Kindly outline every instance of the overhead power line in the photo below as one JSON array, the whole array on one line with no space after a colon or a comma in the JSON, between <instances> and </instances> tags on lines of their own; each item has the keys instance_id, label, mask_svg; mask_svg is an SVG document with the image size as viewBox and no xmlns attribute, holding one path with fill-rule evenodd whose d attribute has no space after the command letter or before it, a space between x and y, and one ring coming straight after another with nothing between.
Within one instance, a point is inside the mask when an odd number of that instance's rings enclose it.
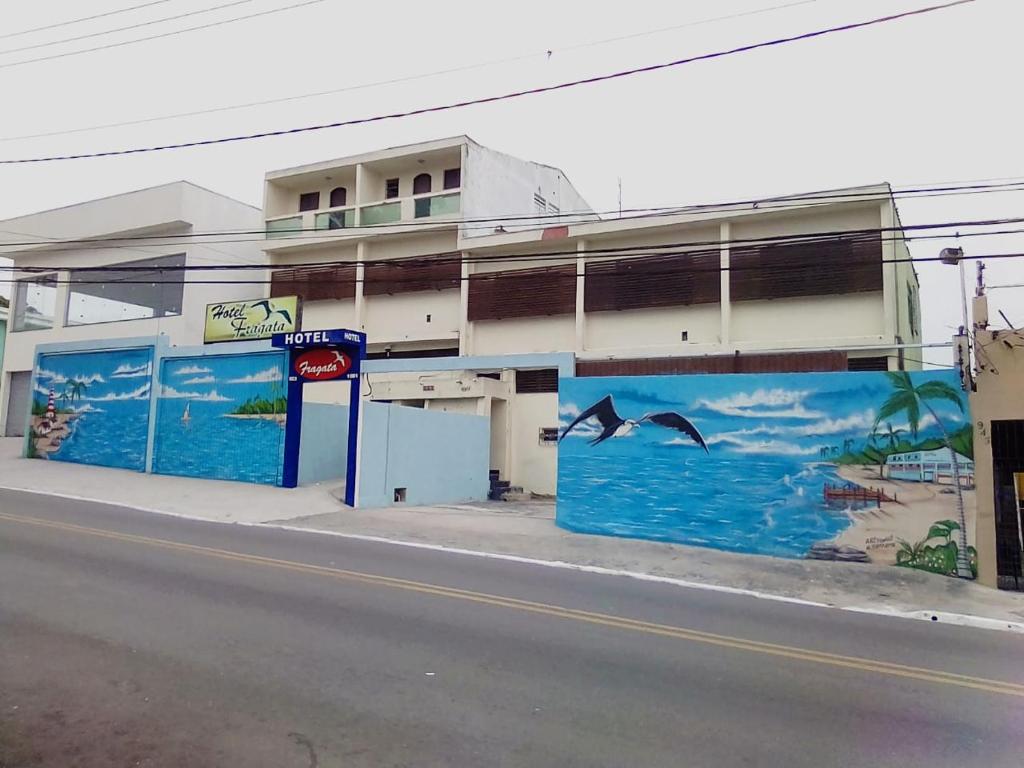
<instances>
[{"instance_id":1,"label":"overhead power line","mask_svg":"<svg viewBox=\"0 0 1024 768\"><path fill-rule=\"evenodd\" d=\"M417 81L484 68L533 59L547 58L553 55L699 26L772 12L815 3L820 0L799 0L794 2L753 9L747 11L697 20L681 24L658 28L566 46L452 67L341 87L269 99L129 120L82 127L0 138L0 142L5 142L74 134L232 111L285 103L362 90Z\"/></svg>"},{"instance_id":2,"label":"overhead power line","mask_svg":"<svg viewBox=\"0 0 1024 768\"><path fill-rule=\"evenodd\" d=\"M596 217L617 211L582 211L501 215L456 219L440 222L422 219L381 225L389 230L373 236L401 235L411 230L427 228L434 229L445 224L467 230L482 229L493 230L496 223L526 223L536 229L582 224L633 222L676 216L717 213L742 212L748 207L761 211L783 208L794 209L811 208L858 199L910 198L1024 191L1024 177L1019 180L988 184L960 184L949 182L942 186L897 188L888 193L876 191L829 191L818 193L766 197L696 205L625 209L628 216L604 219ZM12 249L40 245L76 245L65 250L87 249L92 246L101 247L122 242L166 241L204 237L259 235L255 240L230 239L219 242L253 242L267 240L265 229L230 229L158 235L131 235L64 239L50 238L0 242L0 248ZM323 229L299 227L275 232L274 242L322 238L334 234L341 242L354 234L364 234L374 226L351 229ZM948 226L969 226L969 223L952 223ZM1005 220L991 220L1005 224Z\"/></svg>"},{"instance_id":3,"label":"overhead power line","mask_svg":"<svg viewBox=\"0 0 1024 768\"><path fill-rule=\"evenodd\" d=\"M52 29L120 14L143 8L167 3L172 0L151 0L153 1L92 15L50 24L29 29L0 34L0 39L4 39Z\"/></svg>"},{"instance_id":4,"label":"overhead power line","mask_svg":"<svg viewBox=\"0 0 1024 768\"><path fill-rule=\"evenodd\" d=\"M971 3L976 0L954 0L942 4L923 7L899 13L745 45L656 64L512 92L368 117L337 121L330 123L232 136L173 143L155 146L25 158L0 160L0 164L20 164L127 155L213 145L303 133L341 127L379 122L453 110L589 85L677 67L690 64L821 37L841 32L852 31ZM308 0L297 5L308 5L323 0Z\"/></svg>"},{"instance_id":5,"label":"overhead power line","mask_svg":"<svg viewBox=\"0 0 1024 768\"><path fill-rule=\"evenodd\" d=\"M316 284L353 283L431 283L444 284L483 280L501 280L509 277L509 270L439 278L426 278L422 276L412 276L405 278L340 278L318 277ZM720 265L692 266L684 268L644 271L642 276L675 276L681 274L752 272L768 273L806 270L806 264L778 264L769 266L759 265L732 265L724 267ZM128 285L178 285L184 281L180 278L165 279L129 279L101 280L87 278L56 278L44 281L46 285L105 285L109 284ZM271 279L225 280L213 280L188 278L187 285L272 285ZM1009 252L972 255L964 256L964 260L998 260L1024 258L1024 252ZM941 256L900 258L881 261L883 265L907 263L928 263L941 261ZM270 265L250 264L233 268L255 271L294 268L288 265ZM184 273L188 267L158 267L150 266L144 269L150 273ZM339 266L353 267L361 265L372 266L369 262L347 262ZM15 283L20 281L13 278L0 278L0 283ZM588 277L586 272L576 272L566 277ZM102 271L100 268L83 268L82 272ZM121 272L127 271L123 266L115 270ZM316 266L332 266L329 264L320 264Z\"/></svg>"},{"instance_id":6,"label":"overhead power line","mask_svg":"<svg viewBox=\"0 0 1024 768\"><path fill-rule=\"evenodd\" d=\"M0 56L18 52L37 49L102 36L144 27L198 15L209 13L226 8L253 2L255 0L234 0L231 2L206 8L202 8L171 16L141 22L116 28L98 31L81 35L4 50L0 50Z\"/></svg>"},{"instance_id":7,"label":"overhead power line","mask_svg":"<svg viewBox=\"0 0 1024 768\"><path fill-rule=\"evenodd\" d=\"M0 69L4 69L22 66L28 64L52 60L131 45L147 41L165 38L199 30L207 29L259 17L270 15L325 2L325 0L305 0L294 4L222 20L124 41L116 42L94 47L60 53L34 58L0 64ZM974 0L961 0L966 3Z\"/></svg>"},{"instance_id":8,"label":"overhead power line","mask_svg":"<svg viewBox=\"0 0 1024 768\"><path fill-rule=\"evenodd\" d=\"M905 231L930 231L1024 223L1024 217L1013 218L933 223L857 230L832 230L807 233L721 240L687 241L651 245L641 244L588 249L582 255L586 257L615 257L698 253L698 249L718 249L723 246L756 247L808 244L820 244L839 239L855 242L868 242L878 238L885 242L929 238L944 239L956 236L943 232L939 234L905 236ZM574 249L538 252L500 253L472 256L464 260L474 263L501 262L540 262L579 256L580 252ZM80 270L121 272L137 270L146 271L152 268L144 266L82 266L34 265L30 266L0 266L0 270L39 273ZM335 260L266 265L270 269L291 269L301 267L348 266L355 262L345 260ZM464 258L459 254L414 257L403 260L406 265L429 263L460 262ZM175 268L186 270L206 271L246 268L235 265L204 264ZM395 264L400 262L393 259L366 259L361 264ZM959 233L959 237L993 234L989 232ZM195 245L206 245L208 241L200 241ZM162 245L176 245L174 241ZM46 252L60 252L60 248Z\"/></svg>"}]
</instances>

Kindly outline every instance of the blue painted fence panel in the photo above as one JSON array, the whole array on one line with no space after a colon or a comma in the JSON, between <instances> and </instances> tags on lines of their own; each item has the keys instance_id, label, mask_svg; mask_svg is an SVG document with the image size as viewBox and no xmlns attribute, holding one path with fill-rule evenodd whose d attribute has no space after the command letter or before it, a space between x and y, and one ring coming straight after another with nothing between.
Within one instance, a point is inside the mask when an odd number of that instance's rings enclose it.
<instances>
[{"instance_id":1,"label":"blue painted fence panel","mask_svg":"<svg viewBox=\"0 0 1024 768\"><path fill-rule=\"evenodd\" d=\"M165 357L161 365L152 471L156 473L280 485L286 417L285 378L285 354L278 352L236 355L184 357Z\"/></svg>"},{"instance_id":2,"label":"blue painted fence panel","mask_svg":"<svg viewBox=\"0 0 1024 768\"><path fill-rule=\"evenodd\" d=\"M38 354L32 385L32 413L27 441L27 455L31 457L144 471L151 395L152 347Z\"/></svg>"}]
</instances>

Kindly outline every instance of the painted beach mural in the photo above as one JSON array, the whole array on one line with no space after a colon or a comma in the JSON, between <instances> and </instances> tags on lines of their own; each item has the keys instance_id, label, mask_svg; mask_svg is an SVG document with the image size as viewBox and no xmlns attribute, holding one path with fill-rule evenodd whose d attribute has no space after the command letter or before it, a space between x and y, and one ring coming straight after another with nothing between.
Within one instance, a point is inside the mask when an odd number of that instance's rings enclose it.
<instances>
[{"instance_id":1,"label":"painted beach mural","mask_svg":"<svg viewBox=\"0 0 1024 768\"><path fill-rule=\"evenodd\" d=\"M957 558L966 538L968 560L975 571L973 435L965 397L954 371L573 378L561 380L557 523L576 532L634 537L776 556L884 563L950 575L957 574Z\"/></svg>"},{"instance_id":2,"label":"painted beach mural","mask_svg":"<svg viewBox=\"0 0 1024 768\"><path fill-rule=\"evenodd\" d=\"M158 395L157 426L154 444L153 471L159 473L280 485L287 409L284 354L275 352L241 355L168 358L163 361Z\"/></svg>"},{"instance_id":3,"label":"painted beach mural","mask_svg":"<svg viewBox=\"0 0 1024 768\"><path fill-rule=\"evenodd\" d=\"M26 455L30 457L139 470L144 471L151 395L152 356L149 348L40 355L34 375L30 423L26 441Z\"/></svg>"}]
</instances>

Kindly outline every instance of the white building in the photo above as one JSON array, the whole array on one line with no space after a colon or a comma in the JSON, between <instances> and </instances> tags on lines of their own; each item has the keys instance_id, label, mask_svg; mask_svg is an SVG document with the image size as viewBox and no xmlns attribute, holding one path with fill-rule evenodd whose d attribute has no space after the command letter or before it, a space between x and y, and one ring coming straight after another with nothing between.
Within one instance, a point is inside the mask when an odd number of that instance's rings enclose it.
<instances>
[{"instance_id":1,"label":"white building","mask_svg":"<svg viewBox=\"0 0 1024 768\"><path fill-rule=\"evenodd\" d=\"M529 492L555 493L558 375L897 369L903 366L903 346L921 341L918 284L888 184L749 203L694 208L637 217L599 219L558 169L498 154L462 136L267 173L265 187L266 251L273 267L272 295L299 294L304 300L303 329L346 327L367 332L370 356L366 397L425 407L491 416L491 469ZM341 391L322 384L309 394L328 402L344 400Z\"/></svg>"},{"instance_id":2,"label":"white building","mask_svg":"<svg viewBox=\"0 0 1024 768\"><path fill-rule=\"evenodd\" d=\"M0 434L15 436L23 432L36 344L164 335L175 345L202 344L206 304L216 301L265 296L264 269L223 272L187 272L184 268L210 264L262 264L265 258L253 234L230 242L197 234L229 230L255 232L264 227L259 209L186 182L177 182L0 221L0 256L12 258L16 270L0 386ZM251 280L256 284L202 284L210 280ZM109 269L116 266L132 267L120 273Z\"/></svg>"},{"instance_id":3,"label":"white building","mask_svg":"<svg viewBox=\"0 0 1024 768\"><path fill-rule=\"evenodd\" d=\"M891 479L908 481L953 484L953 450L947 447L936 449L898 453L887 456L885 462L886 476ZM956 457L961 484L970 487L974 486L974 461L958 452Z\"/></svg>"}]
</instances>

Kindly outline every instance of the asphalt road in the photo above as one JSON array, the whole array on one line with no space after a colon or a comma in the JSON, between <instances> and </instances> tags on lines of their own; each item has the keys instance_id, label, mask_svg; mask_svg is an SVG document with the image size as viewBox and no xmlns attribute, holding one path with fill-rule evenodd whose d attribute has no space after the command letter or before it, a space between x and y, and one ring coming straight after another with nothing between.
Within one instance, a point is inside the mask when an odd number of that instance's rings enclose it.
<instances>
[{"instance_id":1,"label":"asphalt road","mask_svg":"<svg viewBox=\"0 0 1024 768\"><path fill-rule=\"evenodd\" d=\"M310 534L194 522L100 505L0 491L0 766L257 766L326 768L336 766L902 766L1014 766L1024 765L1024 640L1018 635L842 612L605 576Z\"/></svg>"}]
</instances>

